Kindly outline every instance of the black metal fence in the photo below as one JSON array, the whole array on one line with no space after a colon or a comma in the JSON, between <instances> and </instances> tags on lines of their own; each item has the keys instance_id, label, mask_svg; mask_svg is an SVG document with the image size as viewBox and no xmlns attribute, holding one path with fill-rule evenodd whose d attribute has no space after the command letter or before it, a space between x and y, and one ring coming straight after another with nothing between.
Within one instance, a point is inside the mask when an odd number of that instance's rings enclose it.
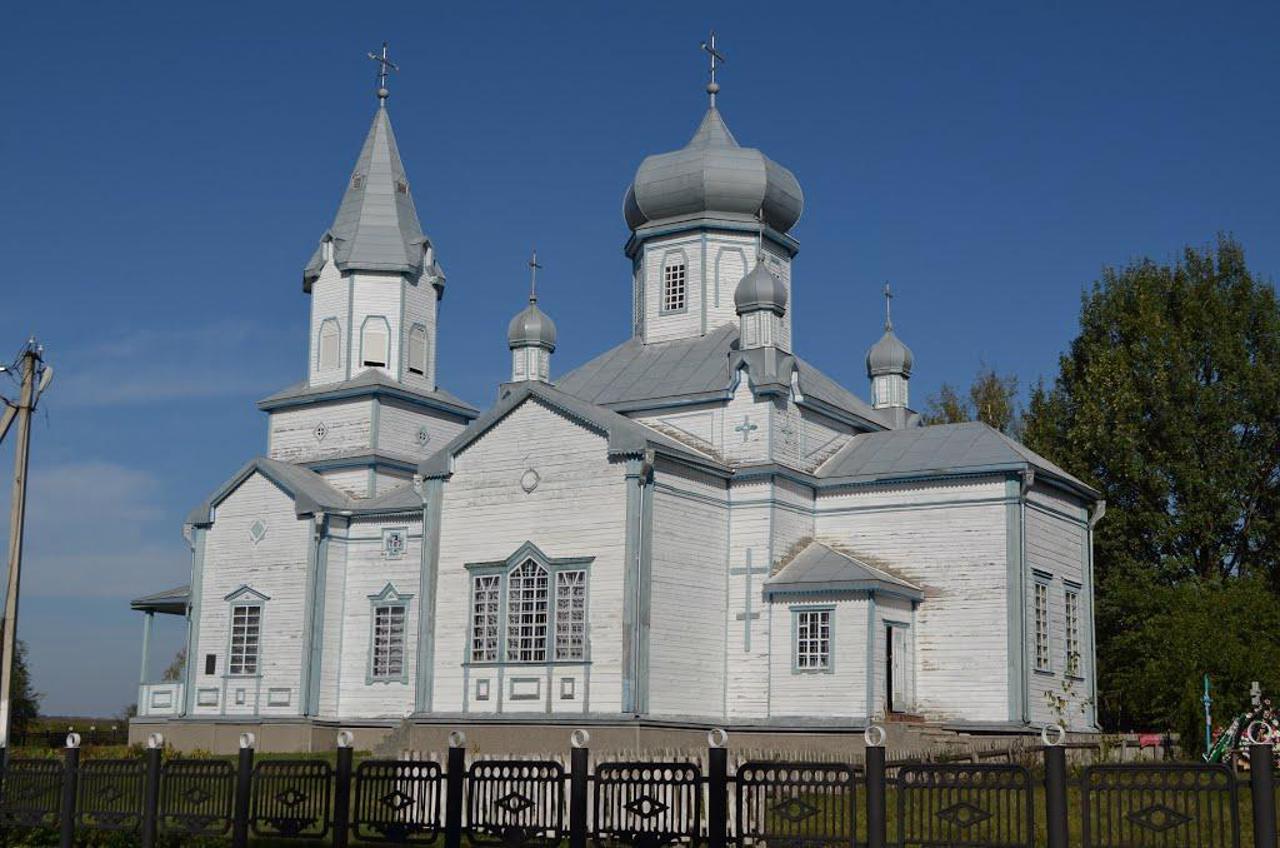
<instances>
[{"instance_id":1,"label":"black metal fence","mask_svg":"<svg viewBox=\"0 0 1280 848\"><path fill-rule=\"evenodd\" d=\"M1241 848L1242 829L1250 832L1254 848L1276 848L1277 803L1270 746L1254 746L1247 785L1225 766L1197 764L1091 765L1070 779L1064 747L1046 746L1035 764L886 763L884 747L869 746L864 763L744 761L730 774L723 734L714 734L704 762L590 762L586 732L576 731L569 769L553 760L479 759L468 764L463 739L457 734L444 764L427 760L366 760L355 769L349 734L340 734L336 766L321 760L256 759L251 736L244 741L237 764L224 760L164 760L158 739L142 758L80 761L79 747L68 745L63 760L9 760L0 776L0 830L55 828L64 847L74 845L78 828L133 833L148 848L162 836L227 838L233 846L247 846L251 835L281 839L328 839L334 844L470 845L500 848L586 848L587 843L652 848L687 846L758 848L942 848L948 846L1130 848ZM1248 811L1240 809L1244 794L1251 798Z\"/></svg>"}]
</instances>

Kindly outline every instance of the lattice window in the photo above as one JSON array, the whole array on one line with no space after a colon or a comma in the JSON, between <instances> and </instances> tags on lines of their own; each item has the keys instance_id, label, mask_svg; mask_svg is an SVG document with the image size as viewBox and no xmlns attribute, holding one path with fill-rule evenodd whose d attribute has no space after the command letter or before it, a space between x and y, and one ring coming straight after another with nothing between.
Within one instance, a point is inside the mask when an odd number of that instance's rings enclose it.
<instances>
[{"instance_id":1,"label":"lattice window","mask_svg":"<svg viewBox=\"0 0 1280 848\"><path fill-rule=\"evenodd\" d=\"M507 660L513 662L544 662L547 658L548 591L548 571L532 560L527 560L510 572L508 584Z\"/></svg>"},{"instance_id":2,"label":"lattice window","mask_svg":"<svg viewBox=\"0 0 1280 848\"><path fill-rule=\"evenodd\" d=\"M471 662L494 662L498 660L499 652L500 625L499 612L501 579L499 575L484 575L473 578L473 594Z\"/></svg>"},{"instance_id":3,"label":"lattice window","mask_svg":"<svg viewBox=\"0 0 1280 848\"><path fill-rule=\"evenodd\" d=\"M228 673L232 675L253 675L258 673L259 664L261 607L257 605L237 605L232 607L232 625Z\"/></svg>"},{"instance_id":4,"label":"lattice window","mask_svg":"<svg viewBox=\"0 0 1280 848\"><path fill-rule=\"evenodd\" d=\"M1066 670L1067 674L1075 676L1081 674L1082 665L1081 656L1080 623L1080 595L1077 591L1068 590L1065 594L1065 614Z\"/></svg>"},{"instance_id":5,"label":"lattice window","mask_svg":"<svg viewBox=\"0 0 1280 848\"><path fill-rule=\"evenodd\" d=\"M336 370L339 366L340 354L339 325L335 319L325 319L322 323L319 333L318 348L318 361L317 366L319 371L325 371Z\"/></svg>"},{"instance_id":6,"label":"lattice window","mask_svg":"<svg viewBox=\"0 0 1280 848\"><path fill-rule=\"evenodd\" d=\"M1042 671L1050 671L1050 665L1048 593L1048 585L1037 581L1034 586L1035 653L1035 669Z\"/></svg>"},{"instance_id":7,"label":"lattice window","mask_svg":"<svg viewBox=\"0 0 1280 848\"><path fill-rule=\"evenodd\" d=\"M682 262L675 262L664 266L662 297L662 312L682 311L686 305L686 265Z\"/></svg>"},{"instance_id":8,"label":"lattice window","mask_svg":"<svg viewBox=\"0 0 1280 848\"><path fill-rule=\"evenodd\" d=\"M408 372L420 375L425 375L427 354L426 339L426 329L421 325L414 325L409 332L408 343Z\"/></svg>"},{"instance_id":9,"label":"lattice window","mask_svg":"<svg viewBox=\"0 0 1280 848\"><path fill-rule=\"evenodd\" d=\"M563 571L556 574L555 660L577 660L585 658L586 606L586 571Z\"/></svg>"},{"instance_id":10,"label":"lattice window","mask_svg":"<svg viewBox=\"0 0 1280 848\"><path fill-rule=\"evenodd\" d=\"M400 679L404 673L405 635L406 608L404 604L375 605L373 612L372 659L371 676L375 679Z\"/></svg>"},{"instance_id":11,"label":"lattice window","mask_svg":"<svg viewBox=\"0 0 1280 848\"><path fill-rule=\"evenodd\" d=\"M831 665L831 609L821 610L797 610L795 622L796 633L795 646L795 666L797 670L828 670Z\"/></svg>"}]
</instances>

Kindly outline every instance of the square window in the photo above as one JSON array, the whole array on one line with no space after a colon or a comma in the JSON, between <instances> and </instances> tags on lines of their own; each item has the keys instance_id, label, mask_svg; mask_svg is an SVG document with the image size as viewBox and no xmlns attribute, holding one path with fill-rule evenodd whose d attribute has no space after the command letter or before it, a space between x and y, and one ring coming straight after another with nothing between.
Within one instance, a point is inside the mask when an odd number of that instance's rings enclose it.
<instances>
[{"instance_id":1,"label":"square window","mask_svg":"<svg viewBox=\"0 0 1280 848\"><path fill-rule=\"evenodd\" d=\"M487 679L481 679L476 681L475 692L475 697L477 701L487 701L490 697L490 681Z\"/></svg>"},{"instance_id":2,"label":"square window","mask_svg":"<svg viewBox=\"0 0 1280 848\"><path fill-rule=\"evenodd\" d=\"M798 671L828 671L831 667L831 623L832 609L800 609L794 611L795 647L794 667Z\"/></svg>"},{"instance_id":3,"label":"square window","mask_svg":"<svg viewBox=\"0 0 1280 848\"><path fill-rule=\"evenodd\" d=\"M572 700L575 698L576 684L575 678L567 677L561 679L560 692L561 699L566 700Z\"/></svg>"}]
</instances>

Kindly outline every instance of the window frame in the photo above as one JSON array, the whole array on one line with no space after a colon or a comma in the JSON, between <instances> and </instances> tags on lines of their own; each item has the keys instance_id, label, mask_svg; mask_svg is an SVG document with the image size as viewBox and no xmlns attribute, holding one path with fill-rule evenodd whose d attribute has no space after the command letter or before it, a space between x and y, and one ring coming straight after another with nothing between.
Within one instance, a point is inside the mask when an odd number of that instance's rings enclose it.
<instances>
[{"instance_id":1,"label":"window frame","mask_svg":"<svg viewBox=\"0 0 1280 848\"><path fill-rule=\"evenodd\" d=\"M264 605L260 600L233 600L229 606L228 629L228 650L224 676L230 678L256 678L261 676L262 672L264 620ZM253 670L245 670L247 654L240 658L240 671L235 670L237 666L235 622L236 611L241 609L256 611L256 626L257 630L252 658Z\"/></svg>"},{"instance_id":2,"label":"window frame","mask_svg":"<svg viewBox=\"0 0 1280 848\"><path fill-rule=\"evenodd\" d=\"M340 370L342 366L342 348L341 325L336 317L329 317L321 320L317 334L316 363L316 373L325 373ZM334 355L332 366L326 366L324 359L324 342L326 329L333 327Z\"/></svg>"},{"instance_id":3,"label":"window frame","mask_svg":"<svg viewBox=\"0 0 1280 848\"><path fill-rule=\"evenodd\" d=\"M683 251L674 251L664 255L662 266L659 291L659 315L671 315L687 313L689 300L689 264ZM679 268L679 281L680 287L678 305L669 305L674 299L670 290L674 281L672 273Z\"/></svg>"},{"instance_id":4,"label":"window frame","mask_svg":"<svg viewBox=\"0 0 1280 848\"><path fill-rule=\"evenodd\" d=\"M360 367L365 368L379 367L384 368L390 368L391 362L391 336L389 323L385 316L379 315L369 315L364 318L361 326L360 339L360 355L359 359ZM367 337L371 323L381 325L384 342L383 358L385 361L380 364L368 362L366 348Z\"/></svg>"},{"instance_id":5,"label":"window frame","mask_svg":"<svg viewBox=\"0 0 1280 848\"><path fill-rule=\"evenodd\" d=\"M791 637L791 655L792 673L800 675L809 674L833 674L835 667L835 618L836 606L832 604L815 605L807 604L790 607L792 628ZM825 664L813 666L801 665L801 635L802 617L815 616L825 616L827 632L825 636L826 643ZM821 643L823 636L807 636L804 638ZM818 652L817 657L822 658L822 653Z\"/></svg>"},{"instance_id":6,"label":"window frame","mask_svg":"<svg viewBox=\"0 0 1280 848\"><path fill-rule=\"evenodd\" d=\"M1081 635L1082 587L1064 582L1064 643L1065 657L1064 672L1066 676L1076 679L1084 679L1084 664L1083 641Z\"/></svg>"},{"instance_id":7,"label":"window frame","mask_svg":"<svg viewBox=\"0 0 1280 848\"><path fill-rule=\"evenodd\" d=\"M381 591L367 596L370 603L366 673L366 684L408 683L410 662L409 651L410 641L410 618L412 594L399 593L392 583L388 582ZM394 608L401 607L401 668L399 673L377 673L377 613L379 608Z\"/></svg>"},{"instance_id":8,"label":"window frame","mask_svg":"<svg viewBox=\"0 0 1280 848\"><path fill-rule=\"evenodd\" d=\"M427 330L425 325L421 323L414 323L409 329L406 338L406 372L420 376L425 377L427 369ZM419 334L421 343L420 358L420 363L414 355L415 334Z\"/></svg>"},{"instance_id":9,"label":"window frame","mask_svg":"<svg viewBox=\"0 0 1280 848\"><path fill-rule=\"evenodd\" d=\"M1050 629L1051 617L1051 604L1050 600L1051 578L1036 574L1033 580L1032 606L1033 668L1037 674L1052 674L1052 642Z\"/></svg>"}]
</instances>

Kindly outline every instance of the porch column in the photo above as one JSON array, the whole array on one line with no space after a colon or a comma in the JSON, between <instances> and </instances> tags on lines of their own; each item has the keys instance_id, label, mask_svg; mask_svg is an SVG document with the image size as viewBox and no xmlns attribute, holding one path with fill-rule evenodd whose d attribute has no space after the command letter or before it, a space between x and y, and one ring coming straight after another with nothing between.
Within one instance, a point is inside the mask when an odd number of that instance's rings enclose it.
<instances>
[{"instance_id":1,"label":"porch column","mask_svg":"<svg viewBox=\"0 0 1280 848\"><path fill-rule=\"evenodd\" d=\"M142 645L142 654L140 676L139 681L140 685L145 685L148 681L148 673L150 658L150 643L154 612L150 610L145 612L144 621L144 627Z\"/></svg>"}]
</instances>

